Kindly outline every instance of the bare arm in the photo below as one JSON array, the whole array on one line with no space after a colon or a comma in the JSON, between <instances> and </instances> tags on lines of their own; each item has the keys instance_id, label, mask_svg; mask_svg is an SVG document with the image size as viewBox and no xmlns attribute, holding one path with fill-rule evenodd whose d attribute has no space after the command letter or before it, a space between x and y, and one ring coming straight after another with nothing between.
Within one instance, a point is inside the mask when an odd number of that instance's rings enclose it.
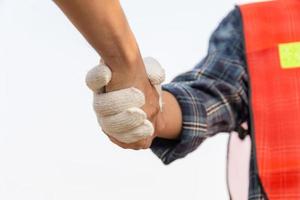
<instances>
[{"instance_id":1,"label":"bare arm","mask_svg":"<svg viewBox=\"0 0 300 200\"><path fill-rule=\"evenodd\" d=\"M138 78L132 76L133 72L144 72L144 67L138 46L134 36L129 26L119 1L117 0L60 0L54 0L54 1L66 15L70 20L99 54L105 62L111 69L115 76L122 75L122 79L114 80L113 88L116 89L125 88L134 84L133 80Z\"/></svg>"},{"instance_id":2,"label":"bare arm","mask_svg":"<svg viewBox=\"0 0 300 200\"><path fill-rule=\"evenodd\" d=\"M179 134L181 133L182 125L182 112L179 104L175 97L170 93L166 91L163 91L164 107L162 114L165 121L164 126L165 127L160 130L159 131L158 136L162 138L169 139L174 139L178 138Z\"/></svg>"},{"instance_id":3,"label":"bare arm","mask_svg":"<svg viewBox=\"0 0 300 200\"><path fill-rule=\"evenodd\" d=\"M107 90L115 90L132 86L136 87L142 90L146 97L146 104L143 108L154 125L156 130L156 136L170 139L177 138L181 129L181 113L180 108L175 98L171 93L163 92L164 102L164 112L158 112L158 98L154 88L150 84L147 77L140 52L134 36L129 26L123 11L118 0L53 0L60 8L105 61L113 73L112 80ZM145 142L129 145L120 143L112 138L113 142L123 147L132 148L138 147ZM148 138L148 146L150 145L153 138Z\"/></svg>"}]
</instances>

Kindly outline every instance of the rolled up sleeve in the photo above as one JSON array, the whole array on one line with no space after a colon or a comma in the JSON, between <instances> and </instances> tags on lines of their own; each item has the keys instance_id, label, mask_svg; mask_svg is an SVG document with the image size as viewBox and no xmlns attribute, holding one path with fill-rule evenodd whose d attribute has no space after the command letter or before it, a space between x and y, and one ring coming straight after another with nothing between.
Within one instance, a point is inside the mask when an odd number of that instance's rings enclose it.
<instances>
[{"instance_id":1,"label":"rolled up sleeve","mask_svg":"<svg viewBox=\"0 0 300 200\"><path fill-rule=\"evenodd\" d=\"M210 43L207 56L193 69L176 77L171 83L163 85L163 90L170 92L177 100L180 106L182 114L182 128L181 133L178 139L174 140L159 138L155 138L151 146L151 149L166 165L177 159L182 158L194 150L207 138L221 132L230 132L236 130L238 126L248 118L248 99L247 95L248 87L248 79L245 60L244 49L244 44L240 13L237 7L222 21L210 39Z\"/></svg>"}]
</instances>

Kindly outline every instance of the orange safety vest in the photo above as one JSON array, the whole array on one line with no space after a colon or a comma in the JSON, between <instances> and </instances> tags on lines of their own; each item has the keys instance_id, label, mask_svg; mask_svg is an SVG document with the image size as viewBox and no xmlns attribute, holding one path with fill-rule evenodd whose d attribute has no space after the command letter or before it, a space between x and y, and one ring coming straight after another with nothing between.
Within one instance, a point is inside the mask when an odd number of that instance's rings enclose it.
<instances>
[{"instance_id":1,"label":"orange safety vest","mask_svg":"<svg viewBox=\"0 0 300 200\"><path fill-rule=\"evenodd\" d=\"M251 124L252 142L254 142L257 168L259 179L269 200L277 199L300 200L300 0L278 0L244 5L240 6L243 20L247 61L250 84Z\"/></svg>"}]
</instances>

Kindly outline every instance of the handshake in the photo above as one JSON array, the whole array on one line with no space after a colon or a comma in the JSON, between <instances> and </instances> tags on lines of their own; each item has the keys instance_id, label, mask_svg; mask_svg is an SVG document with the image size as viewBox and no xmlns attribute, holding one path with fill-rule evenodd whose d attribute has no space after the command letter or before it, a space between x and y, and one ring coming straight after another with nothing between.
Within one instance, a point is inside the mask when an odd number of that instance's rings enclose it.
<instances>
[{"instance_id":1,"label":"handshake","mask_svg":"<svg viewBox=\"0 0 300 200\"><path fill-rule=\"evenodd\" d=\"M112 142L124 148L135 149L144 149L149 148L153 140L156 136L157 129L161 128L164 120L162 116L162 112L163 106L161 84L165 78L165 74L164 70L156 60L150 57L148 58L144 58L145 67L148 85L143 91L134 87L130 87L123 89L106 92L106 88L114 77L114 75L110 69L102 62L87 73L86 80L87 86L94 92L94 100L93 105L97 118L99 124L104 132Z\"/></svg>"}]
</instances>

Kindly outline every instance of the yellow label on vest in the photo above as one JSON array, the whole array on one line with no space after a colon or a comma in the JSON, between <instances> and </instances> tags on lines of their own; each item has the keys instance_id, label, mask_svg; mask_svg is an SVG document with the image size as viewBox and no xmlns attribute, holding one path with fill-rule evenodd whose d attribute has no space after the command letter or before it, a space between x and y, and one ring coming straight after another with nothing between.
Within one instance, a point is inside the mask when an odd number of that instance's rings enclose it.
<instances>
[{"instance_id":1,"label":"yellow label on vest","mask_svg":"<svg viewBox=\"0 0 300 200\"><path fill-rule=\"evenodd\" d=\"M291 43L279 44L279 50L281 67L284 69L296 68L300 68L300 42L293 42L295 43Z\"/></svg>"}]
</instances>

